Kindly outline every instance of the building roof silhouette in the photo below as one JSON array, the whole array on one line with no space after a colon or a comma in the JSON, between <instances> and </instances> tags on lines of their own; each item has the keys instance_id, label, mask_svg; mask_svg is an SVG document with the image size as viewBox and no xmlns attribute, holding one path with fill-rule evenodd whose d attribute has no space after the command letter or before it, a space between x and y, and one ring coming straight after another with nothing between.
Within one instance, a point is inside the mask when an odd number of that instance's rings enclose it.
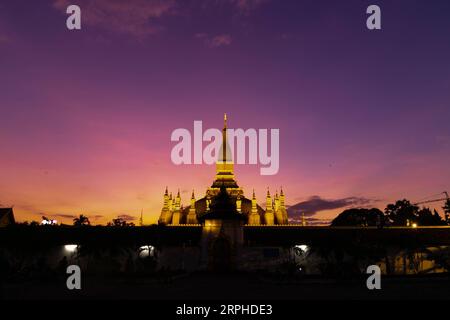
<instances>
[{"instance_id":1,"label":"building roof silhouette","mask_svg":"<svg viewBox=\"0 0 450 320\"><path fill-rule=\"evenodd\" d=\"M13 208L0 208L0 227L4 227L10 225L15 224L15 220L13 212Z\"/></svg>"}]
</instances>

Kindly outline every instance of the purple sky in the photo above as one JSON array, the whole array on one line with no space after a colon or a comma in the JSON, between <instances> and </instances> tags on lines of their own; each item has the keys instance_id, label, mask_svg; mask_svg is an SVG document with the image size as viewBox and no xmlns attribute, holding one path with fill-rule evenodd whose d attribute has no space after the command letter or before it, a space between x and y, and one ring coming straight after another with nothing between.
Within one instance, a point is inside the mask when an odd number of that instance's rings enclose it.
<instances>
[{"instance_id":1,"label":"purple sky","mask_svg":"<svg viewBox=\"0 0 450 320\"><path fill-rule=\"evenodd\" d=\"M276 1L272 0L118 1L73 1L82 9L82 31L67 31L65 22L67 1L1 0L0 5L0 146L0 204L15 205L18 220L37 219L43 213L66 222L81 212L96 217L100 224L120 214L138 215L143 207L147 223L157 220L162 203L162 192L167 184L174 192L179 187L186 205L193 187L201 197L214 178L214 166L174 166L170 160L170 133L177 128L192 128L194 120L203 120L205 127L221 128L223 112L228 112L230 128L280 128L280 170L277 176L259 176L259 166L236 166L237 178L248 197L253 187L262 204L267 186L274 190L283 184L289 205L318 196L331 201L355 196L363 204L384 208L387 202L405 197L414 201L449 189L450 173L450 1ZM366 30L366 7L377 3L382 9L382 31ZM343 209L319 210L317 218L330 218Z\"/></svg>"}]
</instances>

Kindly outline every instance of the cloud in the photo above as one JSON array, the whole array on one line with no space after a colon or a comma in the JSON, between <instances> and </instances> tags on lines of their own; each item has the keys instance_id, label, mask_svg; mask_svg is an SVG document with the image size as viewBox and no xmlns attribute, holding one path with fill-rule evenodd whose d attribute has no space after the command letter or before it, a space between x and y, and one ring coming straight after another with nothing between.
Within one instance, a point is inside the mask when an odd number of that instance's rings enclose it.
<instances>
[{"instance_id":1,"label":"cloud","mask_svg":"<svg viewBox=\"0 0 450 320\"><path fill-rule=\"evenodd\" d=\"M10 33L4 30L6 29L0 20L0 44L10 42L11 38L10 37Z\"/></svg>"},{"instance_id":2,"label":"cloud","mask_svg":"<svg viewBox=\"0 0 450 320\"><path fill-rule=\"evenodd\" d=\"M198 33L194 35L195 38L200 39L205 39L209 36L208 35L207 33Z\"/></svg>"},{"instance_id":3,"label":"cloud","mask_svg":"<svg viewBox=\"0 0 450 320\"><path fill-rule=\"evenodd\" d=\"M84 0L79 0L75 2L81 9L81 16L82 28L85 26L90 26L116 33L134 37L140 40L145 38L150 35L160 33L164 28L162 18L176 15L187 16L195 14L195 11L207 11L212 8L221 8L222 5L230 6L233 13L240 15L248 15L263 4L270 0L219 0L215 1L207 0L189 2L184 0ZM223 34L208 39L209 46L214 47L225 46L231 44L232 39L230 35ZM53 7L66 16L66 8L74 2L68 0L53 0Z\"/></svg>"},{"instance_id":4,"label":"cloud","mask_svg":"<svg viewBox=\"0 0 450 320\"><path fill-rule=\"evenodd\" d=\"M76 215L68 214L53 214L50 216L55 217L70 219L73 219L77 217Z\"/></svg>"},{"instance_id":5,"label":"cloud","mask_svg":"<svg viewBox=\"0 0 450 320\"><path fill-rule=\"evenodd\" d=\"M245 15L247 15L258 8L262 5L270 1L268 0L221 0L223 1L218 0L219 4L221 2L226 2L230 4L236 9L238 13Z\"/></svg>"},{"instance_id":6,"label":"cloud","mask_svg":"<svg viewBox=\"0 0 450 320\"><path fill-rule=\"evenodd\" d=\"M264 4L269 2L271 0L199 0L195 1L177 0L179 4L183 3L187 3L191 4L190 8L196 8L193 10L221 10L222 12L226 12L230 11L234 15L239 15L243 16L245 15L249 15L260 7Z\"/></svg>"},{"instance_id":7,"label":"cloud","mask_svg":"<svg viewBox=\"0 0 450 320\"><path fill-rule=\"evenodd\" d=\"M228 34L221 34L223 35L218 35L213 37L209 42L209 46L212 47L216 47L227 46L231 44L232 42L232 37Z\"/></svg>"},{"instance_id":8,"label":"cloud","mask_svg":"<svg viewBox=\"0 0 450 320\"><path fill-rule=\"evenodd\" d=\"M216 48L231 45L232 41L232 39L231 35L227 34L223 34L212 36L210 36L206 33L196 33L194 37L198 39L201 39L208 47L212 48Z\"/></svg>"},{"instance_id":9,"label":"cloud","mask_svg":"<svg viewBox=\"0 0 450 320\"><path fill-rule=\"evenodd\" d=\"M176 0L129 0L125 1L119 0L98 0L94 1L84 0L78 0L77 4L81 9L81 15L82 25L93 26L120 34L129 35L139 38L144 38L149 35L157 33L163 29L157 22L161 17L176 14ZM54 0L54 7L66 14L66 8L72 3L68 0Z\"/></svg>"},{"instance_id":10,"label":"cloud","mask_svg":"<svg viewBox=\"0 0 450 320\"><path fill-rule=\"evenodd\" d=\"M140 200L141 201L149 201L149 198L147 194L143 193L140 193L136 195L136 199Z\"/></svg>"},{"instance_id":11,"label":"cloud","mask_svg":"<svg viewBox=\"0 0 450 320\"><path fill-rule=\"evenodd\" d=\"M126 214L122 214L117 217L118 218L124 221L135 221L136 219L136 217Z\"/></svg>"},{"instance_id":12,"label":"cloud","mask_svg":"<svg viewBox=\"0 0 450 320\"><path fill-rule=\"evenodd\" d=\"M243 14L247 14L261 6L263 4L268 2L270 0L229 0L230 3L236 7L239 12Z\"/></svg>"},{"instance_id":13,"label":"cloud","mask_svg":"<svg viewBox=\"0 0 450 320\"><path fill-rule=\"evenodd\" d=\"M350 197L338 199L324 199L319 196L311 196L308 200L300 202L287 208L289 215L293 218L299 217L303 214L306 216L312 216L321 211L328 210L351 207L365 207L370 205L377 201L377 200L360 197Z\"/></svg>"},{"instance_id":14,"label":"cloud","mask_svg":"<svg viewBox=\"0 0 450 320\"><path fill-rule=\"evenodd\" d=\"M80 216L79 215L73 214L48 214L50 215L46 215L54 218L72 219L74 219ZM101 215L88 215L88 218L93 220L97 220L102 218L105 216ZM40 215L44 215L46 214L42 214Z\"/></svg>"},{"instance_id":15,"label":"cloud","mask_svg":"<svg viewBox=\"0 0 450 320\"><path fill-rule=\"evenodd\" d=\"M305 217L305 221L307 226L318 226L323 225L321 226L330 225L332 220L330 219L325 219L309 217ZM294 224L301 224L302 222L302 218L300 217L297 217L293 218L289 218L289 223Z\"/></svg>"}]
</instances>

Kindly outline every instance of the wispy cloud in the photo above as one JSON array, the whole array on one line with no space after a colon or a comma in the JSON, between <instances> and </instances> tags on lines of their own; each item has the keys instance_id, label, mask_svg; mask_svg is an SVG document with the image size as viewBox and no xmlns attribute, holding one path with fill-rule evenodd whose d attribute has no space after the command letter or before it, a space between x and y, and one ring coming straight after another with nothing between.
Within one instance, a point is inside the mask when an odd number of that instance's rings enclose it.
<instances>
[{"instance_id":1,"label":"wispy cloud","mask_svg":"<svg viewBox=\"0 0 450 320\"><path fill-rule=\"evenodd\" d=\"M232 42L232 37L228 34L223 34L215 36L211 39L210 38L209 45L212 47L218 47L227 46L231 44Z\"/></svg>"},{"instance_id":2,"label":"wispy cloud","mask_svg":"<svg viewBox=\"0 0 450 320\"><path fill-rule=\"evenodd\" d=\"M321 226L330 225L332 220L330 219L325 219L309 217L305 217L305 221L307 226ZM289 223L294 224L299 224L303 222L301 217L295 217L293 218L289 218Z\"/></svg>"},{"instance_id":3,"label":"wispy cloud","mask_svg":"<svg viewBox=\"0 0 450 320\"><path fill-rule=\"evenodd\" d=\"M268 0L227 0L238 9L240 13L247 14L256 9L262 5L270 1Z\"/></svg>"},{"instance_id":4,"label":"wispy cloud","mask_svg":"<svg viewBox=\"0 0 450 320\"><path fill-rule=\"evenodd\" d=\"M97 220L105 217L102 215L92 215L94 216L90 216L88 217L94 219L92 220Z\"/></svg>"},{"instance_id":5,"label":"wispy cloud","mask_svg":"<svg viewBox=\"0 0 450 320\"><path fill-rule=\"evenodd\" d=\"M157 21L164 16L172 15L176 13L176 0L130 0L126 1L118 0L98 0L94 1L84 0L78 0L76 5L80 6L82 14L82 25L94 26L106 30L115 32L120 34L129 35L139 38L143 38L149 35L160 32L163 28ZM72 3L68 0L54 0L54 7L65 13L67 7Z\"/></svg>"},{"instance_id":6,"label":"wispy cloud","mask_svg":"<svg viewBox=\"0 0 450 320\"><path fill-rule=\"evenodd\" d=\"M134 37L138 39L143 39L150 35L159 33L165 29L164 25L163 18L176 15L186 16L193 15L195 11L206 11L219 8L226 6L231 7L232 14L243 15L248 15L269 0L201 0L200 2L180 0L96 0L79 0L75 3L81 8L82 26L86 26L95 27L107 31ZM208 37L206 42L209 47L218 47L230 45L232 41L231 35L226 34L220 34L220 35ZM53 6L63 14L66 14L66 10L69 5L74 3L69 0L53 0Z\"/></svg>"},{"instance_id":7,"label":"wispy cloud","mask_svg":"<svg viewBox=\"0 0 450 320\"><path fill-rule=\"evenodd\" d=\"M300 202L294 205L290 206L287 210L291 218L299 217L303 214L306 216L312 216L321 211L337 209L341 208L354 207L366 207L378 201L378 200L361 197L349 197L337 199L325 199L320 197L321 196L315 196L311 196L308 200Z\"/></svg>"},{"instance_id":8,"label":"wispy cloud","mask_svg":"<svg viewBox=\"0 0 450 320\"><path fill-rule=\"evenodd\" d=\"M205 45L211 48L215 48L220 47L227 46L231 45L233 39L232 39L231 35L227 34L223 34L212 36L211 36L206 33L197 33L194 38L201 39L205 44Z\"/></svg>"},{"instance_id":9,"label":"wispy cloud","mask_svg":"<svg viewBox=\"0 0 450 320\"><path fill-rule=\"evenodd\" d=\"M76 218L80 216L76 214L64 214L66 213L49 214L47 215L43 213L40 214L46 216L53 218L71 219L71 220ZM100 219L104 217L103 215L87 215L87 217L91 220L96 220Z\"/></svg>"},{"instance_id":10,"label":"wispy cloud","mask_svg":"<svg viewBox=\"0 0 450 320\"><path fill-rule=\"evenodd\" d=\"M217 8L222 9L226 8L226 10L231 9L234 14L246 15L250 14L256 10L264 4L270 2L270 0L198 0L197 2L203 9L208 8ZM189 0L178 0L181 1L189 2Z\"/></svg>"},{"instance_id":11,"label":"wispy cloud","mask_svg":"<svg viewBox=\"0 0 450 320\"><path fill-rule=\"evenodd\" d=\"M3 43L9 42L11 40L9 35L8 34L4 29L5 29L3 24L2 26L1 22L0 25L0 44Z\"/></svg>"},{"instance_id":12,"label":"wispy cloud","mask_svg":"<svg viewBox=\"0 0 450 320\"><path fill-rule=\"evenodd\" d=\"M125 221L135 221L136 219L136 217L126 214L122 214L117 217L117 218L121 219Z\"/></svg>"},{"instance_id":13,"label":"wispy cloud","mask_svg":"<svg viewBox=\"0 0 450 320\"><path fill-rule=\"evenodd\" d=\"M77 217L76 215L70 214L53 214L50 216L55 217L56 217L68 219L73 219Z\"/></svg>"}]
</instances>

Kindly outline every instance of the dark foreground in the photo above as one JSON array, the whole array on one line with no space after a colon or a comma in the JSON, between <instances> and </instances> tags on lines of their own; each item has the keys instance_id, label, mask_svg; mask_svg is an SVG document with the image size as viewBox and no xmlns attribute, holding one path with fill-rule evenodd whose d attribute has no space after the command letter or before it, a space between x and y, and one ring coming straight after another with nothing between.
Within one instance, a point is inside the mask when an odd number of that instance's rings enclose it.
<instances>
[{"instance_id":1,"label":"dark foreground","mask_svg":"<svg viewBox=\"0 0 450 320\"><path fill-rule=\"evenodd\" d=\"M1 290L1 297L6 300L29 299L81 299L85 300L96 299L200 300L272 300L297 299L301 300L340 299L374 300L385 299L450 299L450 279L448 275L435 277L430 276L422 277L398 277L394 278L382 277L382 290L367 290L365 278L341 280L305 278L294 280L290 280L252 274L219 274L196 273L192 274L161 278L139 277L107 277L101 278L83 277L81 290L67 290L64 278L54 279L3 284Z\"/></svg>"}]
</instances>

